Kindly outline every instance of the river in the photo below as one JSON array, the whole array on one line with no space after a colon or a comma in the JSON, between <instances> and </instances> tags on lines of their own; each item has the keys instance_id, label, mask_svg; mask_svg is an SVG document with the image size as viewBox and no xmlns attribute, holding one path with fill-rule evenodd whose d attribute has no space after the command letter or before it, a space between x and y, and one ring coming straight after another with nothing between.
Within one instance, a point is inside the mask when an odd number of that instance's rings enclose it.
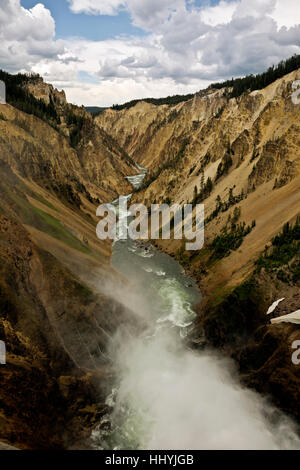
<instances>
[{"instance_id":1,"label":"river","mask_svg":"<svg viewBox=\"0 0 300 470\"><path fill-rule=\"evenodd\" d=\"M233 363L216 352L206 348L200 351L190 350L185 340L196 316L193 306L200 303L201 294L195 282L186 276L181 266L172 258L156 249L152 244L129 240L115 240L113 248L112 266L130 282L121 292L116 288L114 295L142 319L145 326L137 335L126 335L122 329L113 338L112 350L115 381L106 401L111 411L104 416L92 435L93 448L101 450L128 450L151 449L163 450L224 449L300 449L300 443L293 423L266 400L253 391L242 387ZM139 166L140 174L128 179L136 189L141 185L147 171ZM128 214L119 214L120 223L126 224ZM131 196L125 196L129 202Z\"/></svg>"}]
</instances>

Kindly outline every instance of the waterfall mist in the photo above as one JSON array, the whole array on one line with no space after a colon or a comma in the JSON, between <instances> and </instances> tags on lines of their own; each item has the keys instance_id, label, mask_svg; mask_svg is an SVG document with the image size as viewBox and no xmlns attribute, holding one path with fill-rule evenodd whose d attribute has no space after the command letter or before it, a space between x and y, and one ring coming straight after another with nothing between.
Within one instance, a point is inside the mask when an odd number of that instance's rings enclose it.
<instances>
[{"instance_id":1,"label":"waterfall mist","mask_svg":"<svg viewBox=\"0 0 300 470\"><path fill-rule=\"evenodd\" d=\"M175 323L153 314L154 299L146 298L143 291L151 289L151 282L147 286L141 277L134 278L130 276L130 286L105 285L105 290L142 319L146 326L142 333L126 335L121 328L115 335L110 346L110 356L113 360L116 382L107 402L113 410L93 433L94 442L97 448L174 450L215 449L300 449L300 442L296 432L296 425L287 417L276 409L263 397L251 390L244 388L239 381L234 363L212 350L194 351L188 349L182 338L187 328L179 328ZM175 311L189 306L181 301L181 292L172 287L169 291L168 309Z\"/></svg>"}]
</instances>

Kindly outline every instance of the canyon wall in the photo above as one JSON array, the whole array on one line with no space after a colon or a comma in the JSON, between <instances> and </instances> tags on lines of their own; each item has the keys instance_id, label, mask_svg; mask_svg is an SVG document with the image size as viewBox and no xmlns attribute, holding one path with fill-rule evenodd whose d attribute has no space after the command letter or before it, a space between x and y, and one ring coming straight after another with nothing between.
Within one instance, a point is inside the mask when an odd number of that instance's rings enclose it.
<instances>
[{"instance_id":1,"label":"canyon wall","mask_svg":"<svg viewBox=\"0 0 300 470\"><path fill-rule=\"evenodd\" d=\"M106 132L94 126L91 116L82 109L68 104L63 94L41 80L26 83L26 89L38 99L48 104L53 103L58 116L58 125L49 120L25 113L8 104L0 106L0 303L1 307L0 338L6 345L6 364L0 367L1 390L0 395L0 439L19 448L36 449L63 448L84 445L84 440L106 409L105 402L107 382L110 376L110 362L107 352L108 339L124 321L129 326L131 317L117 301L106 296L104 285L107 278L119 279L110 267L111 243L98 240L95 231L97 222L96 211L98 204L115 199L120 191L129 192L131 187L124 177L136 173L130 158ZM75 143L71 138L72 134L78 136Z\"/></svg>"},{"instance_id":2,"label":"canyon wall","mask_svg":"<svg viewBox=\"0 0 300 470\"><path fill-rule=\"evenodd\" d=\"M157 246L178 259L187 271L197 280L203 294L203 300L191 340L192 345L202 344L201 337L204 330L208 342L236 359L240 366L240 372L245 382L267 395L280 407L300 420L298 407L300 378L299 367L292 363L293 342L299 338L299 327L288 323L273 325L266 313L270 305L277 299L286 298L273 315L278 316L300 309L299 286L299 249L298 234L300 206L300 106L293 102L293 82L300 79L300 71L296 70L261 90L245 93L237 98L231 98L231 88L209 89L196 94L193 99L175 106L156 106L142 101L129 109L107 110L96 119L97 125L118 139L131 157L150 170L141 191L135 192L133 202L143 202L148 208L152 203L205 204L205 245L201 251L185 251L185 240L156 240ZM276 239L285 226L285 231Z\"/></svg>"},{"instance_id":3,"label":"canyon wall","mask_svg":"<svg viewBox=\"0 0 300 470\"><path fill-rule=\"evenodd\" d=\"M149 207L152 203L205 204L205 247L197 252L186 251L184 240L159 240L156 245L176 258L199 283L203 296L194 330L189 339L191 347L198 349L203 343L203 331L207 342L237 360L243 382L272 397L274 403L300 421L298 406L300 385L299 369L291 361L293 340L299 339L299 327L291 324L272 325L266 312L270 304L281 297L286 298L274 315L278 316L299 309L299 270L298 221L300 197L300 107L292 102L292 83L300 77L300 71L295 71L261 90L230 99L230 88L210 89L197 93L191 100L172 106L140 102L130 109L105 111L94 119L83 109L67 103L63 94L39 79L27 80L25 87L29 94L54 109L55 120L42 115L28 114L10 105L0 105L0 271L0 302L1 306L0 337L7 344L7 364L0 367L2 386L0 394L0 439L20 448L62 448L82 445L91 428L106 411L104 396L111 372L107 349L108 339L121 324L134 327L132 314L104 293L107 278L123 283L110 266L111 242L99 242L96 236L96 208L100 203L114 200L120 194L128 194L133 189L124 176L137 174L134 161L149 169L142 188L133 194L133 202L143 202Z\"/></svg>"}]
</instances>

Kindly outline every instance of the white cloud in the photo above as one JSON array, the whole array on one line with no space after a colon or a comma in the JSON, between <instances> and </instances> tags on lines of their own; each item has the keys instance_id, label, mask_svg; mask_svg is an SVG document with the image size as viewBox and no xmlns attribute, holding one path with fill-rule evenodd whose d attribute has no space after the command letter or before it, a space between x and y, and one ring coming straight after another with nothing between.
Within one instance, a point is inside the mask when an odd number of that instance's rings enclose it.
<instances>
[{"instance_id":1,"label":"white cloud","mask_svg":"<svg viewBox=\"0 0 300 470\"><path fill-rule=\"evenodd\" d=\"M149 34L132 37L124 36L102 41L91 41L75 38L55 42L55 25L50 13L41 3L30 10L21 8L19 0L0 1L0 36L2 47L0 54L1 67L16 70L25 68L40 72L57 86L66 88L68 98L78 103L105 105L148 96L157 97L174 93L188 93L204 87L211 82L234 76L260 72L295 53L300 53L300 10L294 0L248 0L220 1L216 6L198 6L191 0L187 6L184 0L88 0L69 0L71 11L97 15L104 14L114 15L126 8L130 14L134 24L145 30Z\"/></svg>"},{"instance_id":2,"label":"white cloud","mask_svg":"<svg viewBox=\"0 0 300 470\"><path fill-rule=\"evenodd\" d=\"M130 13L134 24L146 30L151 30L162 23L167 21L172 12L185 9L185 0L157 0L66 0L70 3L70 8L73 13L84 13L94 15L116 15L121 10L127 9Z\"/></svg>"},{"instance_id":3,"label":"white cloud","mask_svg":"<svg viewBox=\"0 0 300 470\"><path fill-rule=\"evenodd\" d=\"M108 56L104 53L105 59L100 60L99 77L103 80L111 80L115 77L153 80L167 78L181 84L189 84L191 80L215 80L248 73L261 71L300 50L298 28L279 31L277 23L270 15L274 10L276 5L276 0L242 0L229 4L223 1L218 6L202 9L197 8L185 9L182 4L163 21L157 22L151 34L145 38L135 39L122 39L122 48L119 41L115 43L117 53ZM148 0L139 1L145 14L145 21L147 17ZM164 9L164 2L160 2L160 9L157 5L157 14ZM224 11L224 22L221 15Z\"/></svg>"},{"instance_id":4,"label":"white cloud","mask_svg":"<svg viewBox=\"0 0 300 470\"><path fill-rule=\"evenodd\" d=\"M79 13L84 13L94 15L116 15L121 8L125 7L126 3L126 0L67 0L70 5L71 12L78 14Z\"/></svg>"},{"instance_id":5,"label":"white cloud","mask_svg":"<svg viewBox=\"0 0 300 470\"><path fill-rule=\"evenodd\" d=\"M168 0L127 0L127 7L131 14L135 25L152 32L158 29L163 24L169 21L173 14L183 13L186 11L185 6L185 0L172 0L171 2Z\"/></svg>"},{"instance_id":6,"label":"white cloud","mask_svg":"<svg viewBox=\"0 0 300 470\"><path fill-rule=\"evenodd\" d=\"M125 78L127 79L121 79L107 80L97 85L90 86L86 84L83 85L78 82L58 82L57 85L66 90L69 101L81 105L83 104L92 106L96 105L103 106L110 106L113 104L120 104L135 99L140 99L148 97L158 98L172 94L181 94L194 93L200 88L208 86L208 82L196 80L191 82L187 85L179 84L168 78L155 80L139 79Z\"/></svg>"},{"instance_id":7,"label":"white cloud","mask_svg":"<svg viewBox=\"0 0 300 470\"><path fill-rule=\"evenodd\" d=\"M0 0L0 40L1 44L0 53L0 61L1 67L13 71L22 69L28 70L42 59L54 59L59 54L64 52L63 41L55 41L55 23L50 12L42 4L38 4L29 10L24 9L20 4L20 0Z\"/></svg>"},{"instance_id":8,"label":"white cloud","mask_svg":"<svg viewBox=\"0 0 300 470\"><path fill-rule=\"evenodd\" d=\"M249 17L256 18L261 18L268 14L273 12L276 5L277 0L240 0L240 1L234 14L234 17L239 18Z\"/></svg>"},{"instance_id":9,"label":"white cloud","mask_svg":"<svg viewBox=\"0 0 300 470\"><path fill-rule=\"evenodd\" d=\"M212 26L216 26L220 24L229 23L231 20L235 11L236 11L238 5L238 1L231 2L229 3L223 0L221 0L220 3L212 7L208 7L201 10L201 18L203 22L207 24Z\"/></svg>"},{"instance_id":10,"label":"white cloud","mask_svg":"<svg viewBox=\"0 0 300 470\"><path fill-rule=\"evenodd\" d=\"M300 24L300 15L299 0L277 0L274 10L269 14L276 22L279 28L284 26L288 28Z\"/></svg>"}]
</instances>

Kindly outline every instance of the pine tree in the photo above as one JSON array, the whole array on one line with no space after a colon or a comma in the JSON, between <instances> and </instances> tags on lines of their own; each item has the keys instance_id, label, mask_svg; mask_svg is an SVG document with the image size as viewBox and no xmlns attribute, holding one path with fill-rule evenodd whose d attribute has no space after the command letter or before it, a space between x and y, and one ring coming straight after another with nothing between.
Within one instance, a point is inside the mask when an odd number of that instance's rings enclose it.
<instances>
[{"instance_id":1,"label":"pine tree","mask_svg":"<svg viewBox=\"0 0 300 470\"><path fill-rule=\"evenodd\" d=\"M194 191L194 200L196 200L198 195L198 189L196 185L195 184Z\"/></svg>"},{"instance_id":2,"label":"pine tree","mask_svg":"<svg viewBox=\"0 0 300 470\"><path fill-rule=\"evenodd\" d=\"M202 170L201 177L201 182L200 184L201 192L205 191L204 190L205 179L204 170Z\"/></svg>"}]
</instances>

